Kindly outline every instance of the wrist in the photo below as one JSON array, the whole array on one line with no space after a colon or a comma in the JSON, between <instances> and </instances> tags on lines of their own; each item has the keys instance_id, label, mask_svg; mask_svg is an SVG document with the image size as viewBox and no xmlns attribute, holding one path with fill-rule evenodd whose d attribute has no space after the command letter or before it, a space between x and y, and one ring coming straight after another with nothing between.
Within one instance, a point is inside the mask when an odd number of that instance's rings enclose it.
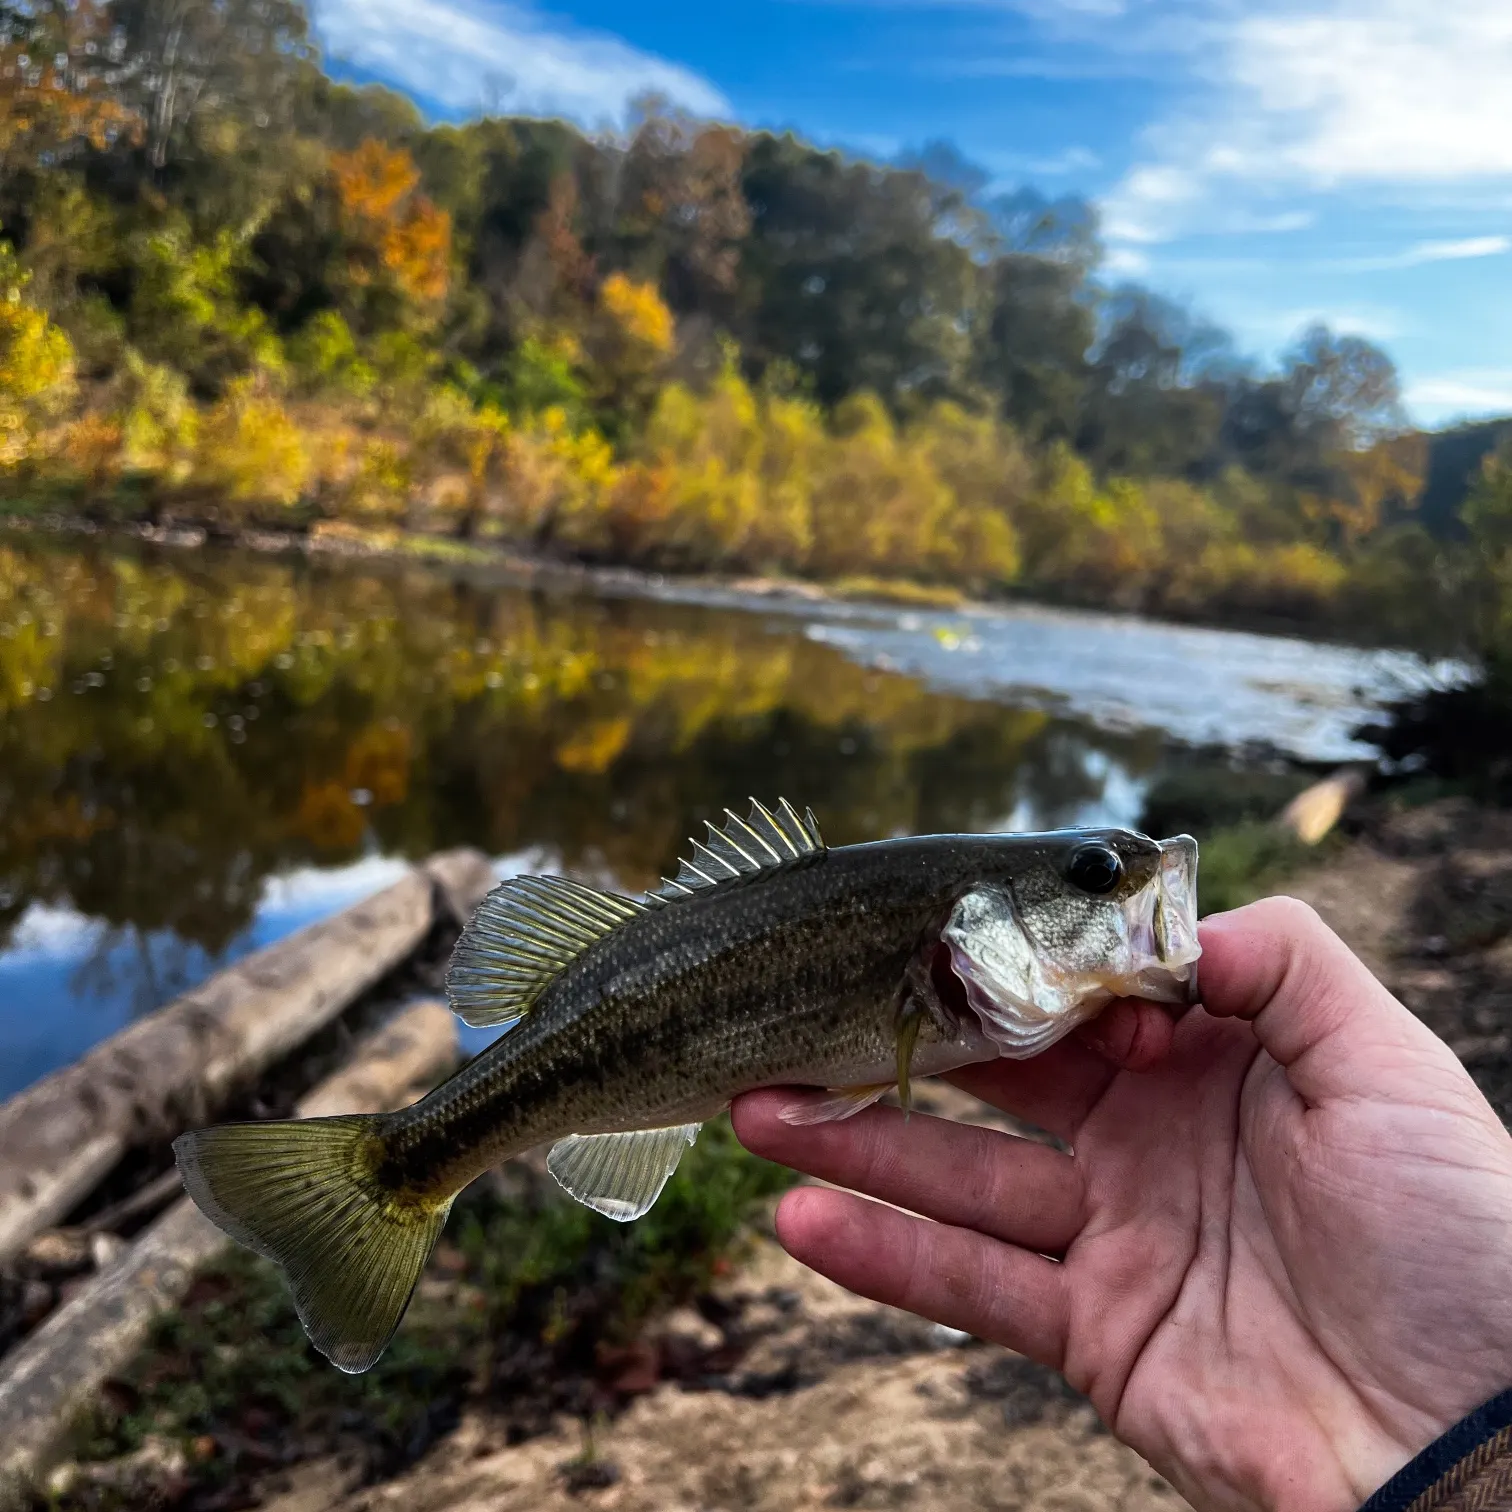
<instances>
[{"instance_id":1,"label":"wrist","mask_svg":"<svg viewBox=\"0 0 1512 1512\"><path fill-rule=\"evenodd\" d=\"M1359 1512L1495 1512L1512 1507L1512 1388L1486 1401L1434 1441L1364 1501Z\"/></svg>"}]
</instances>

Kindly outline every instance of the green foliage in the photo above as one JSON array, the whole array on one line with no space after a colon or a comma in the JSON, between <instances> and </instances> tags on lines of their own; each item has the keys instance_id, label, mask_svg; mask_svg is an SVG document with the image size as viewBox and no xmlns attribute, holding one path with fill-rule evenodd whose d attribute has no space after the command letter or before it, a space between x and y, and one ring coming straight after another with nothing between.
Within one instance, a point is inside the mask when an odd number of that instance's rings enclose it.
<instances>
[{"instance_id":1,"label":"green foliage","mask_svg":"<svg viewBox=\"0 0 1512 1512\"><path fill-rule=\"evenodd\" d=\"M1199 899L1203 916L1236 908L1276 891L1318 857L1319 849L1306 847L1290 833L1271 823L1248 822L1203 836L1201 843Z\"/></svg>"},{"instance_id":2,"label":"green foliage","mask_svg":"<svg viewBox=\"0 0 1512 1512\"><path fill-rule=\"evenodd\" d=\"M288 357L300 381L313 392L330 389L359 398L366 398L376 386L378 378L373 366L362 357L350 328L342 315L332 309L314 315L288 342Z\"/></svg>"},{"instance_id":3,"label":"green foliage","mask_svg":"<svg viewBox=\"0 0 1512 1512\"><path fill-rule=\"evenodd\" d=\"M581 355L574 343L548 340L532 335L525 338L511 354L501 377L500 386L505 402L512 411L526 417L537 416L551 409L560 409L576 427L585 422L587 391L580 369Z\"/></svg>"},{"instance_id":4,"label":"green foliage","mask_svg":"<svg viewBox=\"0 0 1512 1512\"><path fill-rule=\"evenodd\" d=\"M208 241L196 240L188 224L180 219L138 238L131 249L135 279L126 327L135 347L151 360L179 368L202 390L213 392L224 380L254 368L279 370L283 362L281 346L264 313L239 301L236 279L248 256L247 241L226 229Z\"/></svg>"}]
</instances>

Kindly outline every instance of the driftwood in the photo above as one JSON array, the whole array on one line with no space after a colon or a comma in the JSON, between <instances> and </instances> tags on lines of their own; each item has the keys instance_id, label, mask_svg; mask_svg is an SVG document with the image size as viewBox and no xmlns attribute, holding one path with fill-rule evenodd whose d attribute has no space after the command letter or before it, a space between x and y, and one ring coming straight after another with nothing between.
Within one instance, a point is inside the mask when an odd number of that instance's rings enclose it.
<instances>
[{"instance_id":1,"label":"driftwood","mask_svg":"<svg viewBox=\"0 0 1512 1512\"><path fill-rule=\"evenodd\" d=\"M495 880L484 856L462 849L438 856L374 896L244 959L0 1105L0 1260L14 1254L39 1230L60 1221L135 1144L170 1137L223 1107L229 1097L328 1023L415 949L437 921L468 914Z\"/></svg>"},{"instance_id":2,"label":"driftwood","mask_svg":"<svg viewBox=\"0 0 1512 1512\"><path fill-rule=\"evenodd\" d=\"M148 1228L109 1266L93 1277L0 1364L0 1508L19 1502L54 1460L72 1418L112 1372L121 1368L143 1341L154 1314L174 1306L185 1294L195 1271L230 1243L185 1196ZM458 1052L454 1018L444 1005L431 1000L408 1009L362 1046L354 1063L319 1086L298 1105L300 1116L383 1111L403 1106L426 1090L455 1064Z\"/></svg>"}]
</instances>

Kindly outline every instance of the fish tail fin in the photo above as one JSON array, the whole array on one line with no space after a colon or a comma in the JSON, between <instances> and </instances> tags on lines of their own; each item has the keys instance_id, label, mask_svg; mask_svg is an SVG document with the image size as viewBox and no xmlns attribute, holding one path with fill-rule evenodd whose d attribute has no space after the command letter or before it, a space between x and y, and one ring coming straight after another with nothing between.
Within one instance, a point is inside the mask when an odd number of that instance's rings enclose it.
<instances>
[{"instance_id":1,"label":"fish tail fin","mask_svg":"<svg viewBox=\"0 0 1512 1512\"><path fill-rule=\"evenodd\" d=\"M235 1240L278 1263L285 1275L301 1322L315 1347L345 1373L361 1373L376 1363L394 1334L452 1204L452 1195L434 1199L382 1180L385 1151L383 1116L355 1115L312 1119L220 1125L180 1135L173 1147L186 1190L206 1216Z\"/></svg>"}]
</instances>

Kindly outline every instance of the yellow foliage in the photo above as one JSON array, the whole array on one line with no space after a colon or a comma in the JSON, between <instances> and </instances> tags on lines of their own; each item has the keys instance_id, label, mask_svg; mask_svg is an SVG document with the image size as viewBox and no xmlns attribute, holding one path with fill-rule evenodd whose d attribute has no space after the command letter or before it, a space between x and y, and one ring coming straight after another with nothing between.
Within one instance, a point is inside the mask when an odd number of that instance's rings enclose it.
<instances>
[{"instance_id":1,"label":"yellow foliage","mask_svg":"<svg viewBox=\"0 0 1512 1512\"><path fill-rule=\"evenodd\" d=\"M653 284L637 282L618 272L605 279L598 292L598 305L591 323L586 344L590 383L601 400L612 407L642 412L652 403L656 380L663 371L675 347L675 321Z\"/></svg>"},{"instance_id":2,"label":"yellow foliage","mask_svg":"<svg viewBox=\"0 0 1512 1512\"><path fill-rule=\"evenodd\" d=\"M300 431L278 400L257 394L248 379L232 385L223 399L207 414L200 437L195 469L200 482L243 510L261 505L289 508L300 498L312 474L312 463Z\"/></svg>"},{"instance_id":3,"label":"yellow foliage","mask_svg":"<svg viewBox=\"0 0 1512 1512\"><path fill-rule=\"evenodd\" d=\"M674 343L674 318L652 283L633 281L621 273L614 273L605 280L599 291L600 305L629 343L654 356L661 357L671 353Z\"/></svg>"},{"instance_id":4,"label":"yellow foliage","mask_svg":"<svg viewBox=\"0 0 1512 1512\"><path fill-rule=\"evenodd\" d=\"M347 508L357 516L391 518L402 515L408 507L413 481L408 452L398 441L385 437L368 437L361 444L354 473L347 485L345 500Z\"/></svg>"},{"instance_id":5,"label":"yellow foliage","mask_svg":"<svg viewBox=\"0 0 1512 1512\"><path fill-rule=\"evenodd\" d=\"M762 451L762 437L755 397L736 373L725 371L705 396L697 396L678 383L663 390L648 424L644 447L654 460L664 465L663 520L658 547L675 560L700 566L738 561L763 503L759 470Z\"/></svg>"},{"instance_id":6,"label":"yellow foliage","mask_svg":"<svg viewBox=\"0 0 1512 1512\"><path fill-rule=\"evenodd\" d=\"M596 430L573 433L561 408L555 406L542 413L527 429L509 431L504 444L502 515L506 531L538 541L557 539L591 551L607 539L608 499L616 474L611 447Z\"/></svg>"},{"instance_id":7,"label":"yellow foliage","mask_svg":"<svg viewBox=\"0 0 1512 1512\"><path fill-rule=\"evenodd\" d=\"M902 438L883 404L872 395L861 394L844 401L835 414L835 434L826 450L814 491L814 551L811 565L823 575L840 575L870 572L908 574L925 565L955 502L925 453Z\"/></svg>"},{"instance_id":8,"label":"yellow foliage","mask_svg":"<svg viewBox=\"0 0 1512 1512\"><path fill-rule=\"evenodd\" d=\"M564 770L587 775L597 775L606 772L628 744L634 728L633 721L627 716L616 716L586 722L558 747L556 754L557 765Z\"/></svg>"},{"instance_id":9,"label":"yellow foliage","mask_svg":"<svg viewBox=\"0 0 1512 1512\"><path fill-rule=\"evenodd\" d=\"M51 322L45 313L24 301L23 294L27 279L16 263L8 243L0 242L0 466L13 464L29 455L39 423L72 391L74 354L66 335Z\"/></svg>"}]
</instances>

